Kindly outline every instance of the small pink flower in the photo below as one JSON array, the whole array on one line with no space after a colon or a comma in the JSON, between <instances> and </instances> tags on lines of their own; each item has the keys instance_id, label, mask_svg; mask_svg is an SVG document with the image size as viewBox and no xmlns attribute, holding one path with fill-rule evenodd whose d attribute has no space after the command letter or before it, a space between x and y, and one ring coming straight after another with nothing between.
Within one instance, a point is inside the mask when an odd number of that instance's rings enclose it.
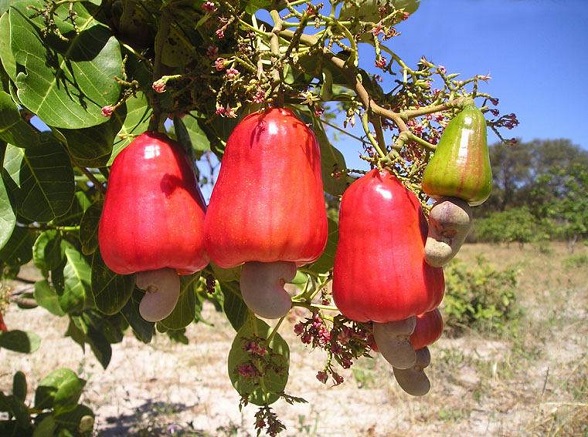
<instances>
[{"instance_id":1,"label":"small pink flower","mask_svg":"<svg viewBox=\"0 0 588 437\"><path fill-rule=\"evenodd\" d=\"M334 371L332 375L336 385L339 385L343 383L344 382L344 378L342 376L335 372Z\"/></svg>"},{"instance_id":2,"label":"small pink flower","mask_svg":"<svg viewBox=\"0 0 588 437\"><path fill-rule=\"evenodd\" d=\"M212 2L211 1L207 1L203 3L202 8L205 11L211 13L216 11L217 9L216 5Z\"/></svg>"},{"instance_id":3,"label":"small pink flower","mask_svg":"<svg viewBox=\"0 0 588 437\"><path fill-rule=\"evenodd\" d=\"M227 79L232 80L236 78L239 74L239 72L236 68L232 67L228 69L227 69L225 74L226 74Z\"/></svg>"},{"instance_id":4,"label":"small pink flower","mask_svg":"<svg viewBox=\"0 0 588 437\"><path fill-rule=\"evenodd\" d=\"M375 66L378 68L383 69L386 67L387 63L387 61L385 57L379 56L381 57L378 57L375 63Z\"/></svg>"},{"instance_id":5,"label":"small pink flower","mask_svg":"<svg viewBox=\"0 0 588 437\"><path fill-rule=\"evenodd\" d=\"M327 382L328 378L328 376L326 372L324 371L321 371L317 372L316 378L322 383L324 384Z\"/></svg>"},{"instance_id":6,"label":"small pink flower","mask_svg":"<svg viewBox=\"0 0 588 437\"><path fill-rule=\"evenodd\" d=\"M217 71L221 71L225 69L225 59L223 58L217 58L214 63L215 68Z\"/></svg>"},{"instance_id":7,"label":"small pink flower","mask_svg":"<svg viewBox=\"0 0 588 437\"><path fill-rule=\"evenodd\" d=\"M254 103L262 103L264 102L266 98L264 90L262 88L258 88L255 95L254 95L253 99L252 99Z\"/></svg>"},{"instance_id":8,"label":"small pink flower","mask_svg":"<svg viewBox=\"0 0 588 437\"><path fill-rule=\"evenodd\" d=\"M159 79L152 84L152 88L155 92L160 94L165 92L166 90L166 84L164 80L160 79Z\"/></svg>"},{"instance_id":9,"label":"small pink flower","mask_svg":"<svg viewBox=\"0 0 588 437\"><path fill-rule=\"evenodd\" d=\"M304 331L304 324L300 322L294 326L294 333L297 335L301 335Z\"/></svg>"},{"instance_id":10,"label":"small pink flower","mask_svg":"<svg viewBox=\"0 0 588 437\"><path fill-rule=\"evenodd\" d=\"M105 117L110 117L113 113L115 109L113 106L109 105L105 106L101 109L101 115Z\"/></svg>"},{"instance_id":11,"label":"small pink flower","mask_svg":"<svg viewBox=\"0 0 588 437\"><path fill-rule=\"evenodd\" d=\"M216 30L215 33L218 39L223 39L225 35L224 34L224 28L223 28Z\"/></svg>"}]
</instances>

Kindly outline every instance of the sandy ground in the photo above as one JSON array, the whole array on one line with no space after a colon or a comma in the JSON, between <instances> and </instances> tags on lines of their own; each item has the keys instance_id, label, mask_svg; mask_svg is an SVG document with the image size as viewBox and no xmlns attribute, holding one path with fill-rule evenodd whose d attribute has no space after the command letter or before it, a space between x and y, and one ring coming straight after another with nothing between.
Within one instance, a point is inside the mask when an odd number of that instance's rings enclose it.
<instances>
[{"instance_id":1,"label":"sandy ground","mask_svg":"<svg viewBox=\"0 0 588 437\"><path fill-rule=\"evenodd\" d=\"M556 428L568 418L573 421L584 420L588 423L588 332L586 306L588 291L585 287L558 298L559 311L567 312L566 324L561 326L554 322L554 331L536 338L528 331L529 339L522 342L527 357L522 361L510 342L487 340L474 334L458 339L443 338L431 348L433 360L428 372L432 385L431 393L421 398L414 398L404 393L395 382L388 364L380 357L359 360L352 370L342 371L347 381L339 387L325 386L314 377L324 364L325 353L308 349L293 334L291 321L280 330L291 347L290 375L286 393L307 399L308 403L291 405L281 400L274 405L274 409L288 429L281 435L351 436L442 435L569 435L565 428ZM29 356L0 349L0 360L3 364L0 376L0 391L9 392L13 373L22 369L29 381L29 398L32 402L37 381L53 369L68 366L88 381L82 399L96 414L96 436L154 435L243 436L256 435L253 425L254 405L239 409L239 396L228 381L227 358L234 332L222 314L215 311L212 305L205 305L204 314L209 323L188 326L189 345L175 344L163 335L156 336L151 344L145 345L128 333L121 343L113 345L112 361L105 371L87 348L86 353L65 334L68 319L53 316L41 308L22 310L11 304L5 317L9 328L33 331L43 336L40 349Z\"/></svg>"}]
</instances>

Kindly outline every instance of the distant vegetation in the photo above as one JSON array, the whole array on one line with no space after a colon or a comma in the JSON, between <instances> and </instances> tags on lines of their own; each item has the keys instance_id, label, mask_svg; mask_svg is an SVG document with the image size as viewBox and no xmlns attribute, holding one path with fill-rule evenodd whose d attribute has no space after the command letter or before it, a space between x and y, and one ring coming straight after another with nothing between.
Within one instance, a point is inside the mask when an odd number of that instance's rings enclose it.
<instances>
[{"instance_id":1,"label":"distant vegetation","mask_svg":"<svg viewBox=\"0 0 588 437\"><path fill-rule=\"evenodd\" d=\"M567 241L572 249L577 242L588 238L588 151L584 150L565 139L557 140L537 140L527 143L520 143L516 145L496 144L489 149L494 179L494 190L489 200L481 206L475 209L476 217L474 229L469 238L470 242L514 243L522 244L548 240Z\"/></svg>"}]
</instances>

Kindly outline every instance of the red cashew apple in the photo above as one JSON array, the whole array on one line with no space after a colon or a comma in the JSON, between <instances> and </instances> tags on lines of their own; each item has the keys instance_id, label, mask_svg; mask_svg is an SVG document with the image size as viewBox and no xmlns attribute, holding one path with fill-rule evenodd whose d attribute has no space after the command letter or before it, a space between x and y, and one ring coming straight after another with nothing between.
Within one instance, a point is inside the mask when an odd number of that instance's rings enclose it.
<instances>
[{"instance_id":1,"label":"red cashew apple","mask_svg":"<svg viewBox=\"0 0 588 437\"><path fill-rule=\"evenodd\" d=\"M415 329L410 337L410 342L415 350L421 349L434 343L441 337L443 330L443 318L438 308L436 308L431 311L421 314L416 317L416 322Z\"/></svg>"},{"instance_id":2,"label":"red cashew apple","mask_svg":"<svg viewBox=\"0 0 588 437\"><path fill-rule=\"evenodd\" d=\"M0 311L0 332L7 332L8 330L8 329L4 321L2 313Z\"/></svg>"},{"instance_id":3,"label":"red cashew apple","mask_svg":"<svg viewBox=\"0 0 588 437\"><path fill-rule=\"evenodd\" d=\"M117 155L111 168L98 234L101 255L106 265L116 273L126 275L136 273L136 286L146 291L139 307L140 315L147 321L158 321L168 316L176 305L180 292L180 282L178 274L190 274L203 269L209 262L204 250L203 237L205 206L192 165L180 145L161 133L147 132L139 136Z\"/></svg>"},{"instance_id":4,"label":"red cashew apple","mask_svg":"<svg viewBox=\"0 0 588 437\"><path fill-rule=\"evenodd\" d=\"M339 221L339 239L334 261L333 278L333 298L341 313L350 319L360 322L372 321L374 337L379 351L394 367L407 368L414 366L416 356L409 339L416 325L415 316L436 308L442 300L444 292L444 278L442 269L429 266L424 260L424 249L427 233L427 223L419 199L394 176L385 170L374 169L351 184L342 197Z\"/></svg>"},{"instance_id":5,"label":"red cashew apple","mask_svg":"<svg viewBox=\"0 0 588 437\"><path fill-rule=\"evenodd\" d=\"M291 309L291 300L283 285L294 278L297 267L315 261L323 252L327 238L327 222L323 191L319 145L312 131L288 109L273 108L248 115L236 127L228 139L217 181L213 189L205 220L205 247L213 263L225 269L243 265L240 282L242 297L248 307L259 316L266 318L280 318Z\"/></svg>"}]
</instances>

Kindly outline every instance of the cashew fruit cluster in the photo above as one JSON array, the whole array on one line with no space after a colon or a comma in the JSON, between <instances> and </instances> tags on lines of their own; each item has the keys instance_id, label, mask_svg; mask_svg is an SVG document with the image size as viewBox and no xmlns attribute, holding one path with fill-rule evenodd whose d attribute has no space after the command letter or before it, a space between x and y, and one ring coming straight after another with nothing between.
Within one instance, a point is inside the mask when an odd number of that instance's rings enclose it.
<instances>
[{"instance_id":1,"label":"cashew fruit cluster","mask_svg":"<svg viewBox=\"0 0 588 437\"><path fill-rule=\"evenodd\" d=\"M116 157L111 168L98 232L99 248L105 264L116 274L136 276L135 285L145 292L138 308L143 319L156 323L171 314L180 297L180 276L200 271L210 264L215 268L240 270L240 291L244 302L254 314L267 319L283 318L292 307L292 298L283 285L293 280L299 268L319 259L327 245L328 226L322 182L320 149L313 131L287 108L271 108L248 115L240 121L229 136L209 204L205 205L192 164L180 144L157 132L143 132ZM352 183L342 195L339 218L339 234L332 275L332 297L339 311L350 320L372 324L376 350L391 364L397 382L410 395L425 395L431 386L424 372L431 359L428 347L440 337L444 325L439 309L445 287L442 267L457 253L471 226L471 205L478 205L490 195L491 183L483 114L474 106L468 106L449 123L424 174L423 190L436 201L427 217L418 197L387 169L373 169Z\"/></svg>"}]
</instances>

